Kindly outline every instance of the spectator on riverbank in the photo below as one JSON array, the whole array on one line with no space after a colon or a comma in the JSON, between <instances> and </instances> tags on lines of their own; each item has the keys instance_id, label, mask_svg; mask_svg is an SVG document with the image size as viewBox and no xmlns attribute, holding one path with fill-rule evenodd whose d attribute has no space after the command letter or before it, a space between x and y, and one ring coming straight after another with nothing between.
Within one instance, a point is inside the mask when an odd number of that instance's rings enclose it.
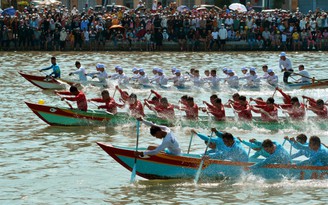
<instances>
[{"instance_id":1,"label":"spectator on riverbank","mask_svg":"<svg viewBox=\"0 0 328 205\"><path fill-rule=\"evenodd\" d=\"M75 7L70 11L64 6L46 6L42 8L36 8L32 6L21 12L17 11L14 16L0 16L0 31L1 49L16 50L66 50L78 49L83 50L129 49L133 50L134 45L148 44L152 43L157 46L155 50L161 50L163 41L167 45L179 45L179 50L187 50L186 45L190 46L190 50L201 51L211 47L212 31L220 30L223 35L219 35L221 48L223 51L225 43L234 41L237 49L245 49L245 45L249 44L248 49L257 50L311 50L328 50L328 19L326 12L318 10L304 14L300 12L289 13L278 10L270 12L256 12L252 9L243 14L227 9L220 11L199 9L195 8L178 11L176 3L171 3L167 6L158 3L150 8L136 10L132 9L127 11L120 9L102 10L97 12L90 8L79 12ZM154 38L142 39L148 29ZM64 41L63 27L68 34L67 40ZM114 25L123 27L117 30L110 29ZM125 36L130 28L129 37ZM131 43L138 40L140 44ZM90 46L87 38L89 33ZM116 47L111 47L112 43Z\"/></svg>"}]
</instances>

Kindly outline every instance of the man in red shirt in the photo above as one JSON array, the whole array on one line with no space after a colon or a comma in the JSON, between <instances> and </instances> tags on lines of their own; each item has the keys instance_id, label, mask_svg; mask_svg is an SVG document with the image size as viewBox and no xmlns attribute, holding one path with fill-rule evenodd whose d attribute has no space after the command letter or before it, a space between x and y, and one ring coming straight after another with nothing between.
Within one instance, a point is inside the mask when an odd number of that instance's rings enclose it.
<instances>
[{"instance_id":1,"label":"man in red shirt","mask_svg":"<svg viewBox=\"0 0 328 205\"><path fill-rule=\"evenodd\" d=\"M203 100L203 102L207 107L207 112L213 115L217 121L224 121L225 119L225 113L224 104L223 106L221 98L216 98L212 103L212 105Z\"/></svg>"},{"instance_id":2,"label":"man in red shirt","mask_svg":"<svg viewBox=\"0 0 328 205\"><path fill-rule=\"evenodd\" d=\"M152 106L146 101L145 100L145 105L151 110L156 112L158 116L159 117L161 118L173 120L175 117L174 106L169 103L168 102L167 98L163 97L165 98L161 98L159 104L154 106Z\"/></svg>"},{"instance_id":3,"label":"man in red shirt","mask_svg":"<svg viewBox=\"0 0 328 205\"><path fill-rule=\"evenodd\" d=\"M189 96L186 101L186 105L180 109L184 111L185 111L186 115L186 118L189 119L194 120L198 120L198 108L197 104L194 103L194 98Z\"/></svg>"},{"instance_id":4,"label":"man in red shirt","mask_svg":"<svg viewBox=\"0 0 328 205\"><path fill-rule=\"evenodd\" d=\"M132 93L131 95L130 93L129 100L128 98L130 112L131 116L136 117L134 118L139 118L145 116L143 107L142 103L138 100L137 101L137 97L136 94Z\"/></svg>"},{"instance_id":5,"label":"man in red shirt","mask_svg":"<svg viewBox=\"0 0 328 205\"><path fill-rule=\"evenodd\" d=\"M251 107L251 110L257 113L261 113L261 117L262 121L268 122L269 121L277 121L278 119L278 109L276 105L274 103L274 99L271 97L269 97L266 102L266 105L256 105Z\"/></svg>"},{"instance_id":6,"label":"man in red shirt","mask_svg":"<svg viewBox=\"0 0 328 205\"><path fill-rule=\"evenodd\" d=\"M124 91L117 86L114 88L117 89L119 91L121 96L120 101L124 102L124 104L127 100L128 102L129 96L128 92Z\"/></svg>"},{"instance_id":7,"label":"man in red shirt","mask_svg":"<svg viewBox=\"0 0 328 205\"><path fill-rule=\"evenodd\" d=\"M308 100L310 105L309 106L307 109L312 111L321 119L326 119L328 117L328 113L327 108L325 105L324 101L321 99L316 100L312 98L305 96L301 96L304 98Z\"/></svg>"},{"instance_id":8,"label":"man in red shirt","mask_svg":"<svg viewBox=\"0 0 328 205\"><path fill-rule=\"evenodd\" d=\"M114 99L115 98L110 97L108 90L103 90L101 94L102 96L102 98L94 98L87 101L92 101L101 103L105 103L105 105L102 105L98 106L98 109L105 109L109 112L113 114L116 114L117 112L117 107L122 107L125 105L117 104Z\"/></svg>"},{"instance_id":9,"label":"man in red shirt","mask_svg":"<svg viewBox=\"0 0 328 205\"><path fill-rule=\"evenodd\" d=\"M303 120L305 116L305 105L302 103L300 103L298 98L296 97L292 97L290 106L284 105L284 107L286 107L283 111L284 113L288 113L290 118L294 120Z\"/></svg>"},{"instance_id":10,"label":"man in red shirt","mask_svg":"<svg viewBox=\"0 0 328 205\"><path fill-rule=\"evenodd\" d=\"M71 86L69 90L70 91L59 91L61 92L55 91L56 94L62 95L66 95L75 96L73 97L61 97L61 100L76 101L78 109L83 111L87 111L87 102L85 94L81 91L78 90L76 86Z\"/></svg>"}]
</instances>

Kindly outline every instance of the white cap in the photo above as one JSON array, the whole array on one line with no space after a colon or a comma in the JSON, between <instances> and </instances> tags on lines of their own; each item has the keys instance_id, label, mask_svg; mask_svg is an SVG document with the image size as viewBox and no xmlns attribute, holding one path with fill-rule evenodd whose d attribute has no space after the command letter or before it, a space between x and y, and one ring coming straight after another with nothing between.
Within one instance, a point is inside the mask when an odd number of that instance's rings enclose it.
<instances>
[{"instance_id":1,"label":"white cap","mask_svg":"<svg viewBox=\"0 0 328 205\"><path fill-rule=\"evenodd\" d=\"M225 67L224 69L223 67L223 71L227 71L229 69Z\"/></svg>"},{"instance_id":2,"label":"white cap","mask_svg":"<svg viewBox=\"0 0 328 205\"><path fill-rule=\"evenodd\" d=\"M247 68L245 67L241 68L242 71L246 71L245 70L247 71Z\"/></svg>"},{"instance_id":3,"label":"white cap","mask_svg":"<svg viewBox=\"0 0 328 205\"><path fill-rule=\"evenodd\" d=\"M158 73L163 73L163 69L158 69Z\"/></svg>"},{"instance_id":4,"label":"white cap","mask_svg":"<svg viewBox=\"0 0 328 205\"><path fill-rule=\"evenodd\" d=\"M97 63L96 66L96 68L105 68L105 65L103 64Z\"/></svg>"},{"instance_id":5,"label":"white cap","mask_svg":"<svg viewBox=\"0 0 328 205\"><path fill-rule=\"evenodd\" d=\"M123 71L123 68L119 66L117 69L119 71Z\"/></svg>"},{"instance_id":6,"label":"white cap","mask_svg":"<svg viewBox=\"0 0 328 205\"><path fill-rule=\"evenodd\" d=\"M144 70L145 69L141 68L139 69L139 73L144 72Z\"/></svg>"},{"instance_id":7,"label":"white cap","mask_svg":"<svg viewBox=\"0 0 328 205\"><path fill-rule=\"evenodd\" d=\"M132 69L132 73L133 72L139 71L139 69L135 67Z\"/></svg>"},{"instance_id":8,"label":"white cap","mask_svg":"<svg viewBox=\"0 0 328 205\"><path fill-rule=\"evenodd\" d=\"M173 68L170 70L175 71L178 69L176 67L171 67Z\"/></svg>"},{"instance_id":9,"label":"white cap","mask_svg":"<svg viewBox=\"0 0 328 205\"><path fill-rule=\"evenodd\" d=\"M175 73L181 73L181 72L178 68L177 70L176 68Z\"/></svg>"},{"instance_id":10,"label":"white cap","mask_svg":"<svg viewBox=\"0 0 328 205\"><path fill-rule=\"evenodd\" d=\"M252 67L251 69L250 67L250 71L252 71L256 72L256 68Z\"/></svg>"},{"instance_id":11,"label":"white cap","mask_svg":"<svg viewBox=\"0 0 328 205\"><path fill-rule=\"evenodd\" d=\"M272 69L268 69L267 72L269 73L274 72Z\"/></svg>"},{"instance_id":12,"label":"white cap","mask_svg":"<svg viewBox=\"0 0 328 205\"><path fill-rule=\"evenodd\" d=\"M120 68L122 66L116 65L115 68L116 69Z\"/></svg>"},{"instance_id":13,"label":"white cap","mask_svg":"<svg viewBox=\"0 0 328 205\"><path fill-rule=\"evenodd\" d=\"M286 56L286 53L285 52L281 52L279 56L279 57Z\"/></svg>"},{"instance_id":14,"label":"white cap","mask_svg":"<svg viewBox=\"0 0 328 205\"><path fill-rule=\"evenodd\" d=\"M227 71L228 75L229 74L234 72L230 69L228 70Z\"/></svg>"},{"instance_id":15,"label":"white cap","mask_svg":"<svg viewBox=\"0 0 328 205\"><path fill-rule=\"evenodd\" d=\"M158 69L159 68L155 67L154 66L153 71L158 71Z\"/></svg>"}]
</instances>

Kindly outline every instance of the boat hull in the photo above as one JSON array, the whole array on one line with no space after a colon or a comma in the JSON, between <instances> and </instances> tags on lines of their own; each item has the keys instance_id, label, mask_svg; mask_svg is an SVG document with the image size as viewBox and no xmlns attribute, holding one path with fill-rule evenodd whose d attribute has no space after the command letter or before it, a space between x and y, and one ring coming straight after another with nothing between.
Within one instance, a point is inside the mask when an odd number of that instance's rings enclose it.
<instances>
[{"instance_id":1,"label":"boat hull","mask_svg":"<svg viewBox=\"0 0 328 205\"><path fill-rule=\"evenodd\" d=\"M181 156L175 156L162 153L146 158L137 158L136 174L147 179L194 179L195 176L201 161L200 155L190 154L185 154ZM322 179L327 178L328 172L328 167L310 166L297 166L294 164L287 165L277 164L273 164L252 171L253 174L264 178L277 180L285 178L306 179ZM227 178L236 179L245 174L244 168L255 163L226 161L211 159L209 160L205 160L201 174L201 179L205 180L209 180ZM97 142L100 147L117 162L130 171L132 171L135 161L134 152L134 148L125 148Z\"/></svg>"},{"instance_id":2,"label":"boat hull","mask_svg":"<svg viewBox=\"0 0 328 205\"><path fill-rule=\"evenodd\" d=\"M321 89L328 88L328 80L323 80L325 81L318 81L313 83L309 82L299 83L294 83L284 84L288 87L294 89Z\"/></svg>"},{"instance_id":3,"label":"boat hull","mask_svg":"<svg viewBox=\"0 0 328 205\"><path fill-rule=\"evenodd\" d=\"M18 72L19 74L34 85L42 89L47 90L51 89L58 90L66 89L66 86L67 84L59 82L59 81L53 78L47 78L44 76L38 76L26 74L22 72Z\"/></svg>"}]
</instances>

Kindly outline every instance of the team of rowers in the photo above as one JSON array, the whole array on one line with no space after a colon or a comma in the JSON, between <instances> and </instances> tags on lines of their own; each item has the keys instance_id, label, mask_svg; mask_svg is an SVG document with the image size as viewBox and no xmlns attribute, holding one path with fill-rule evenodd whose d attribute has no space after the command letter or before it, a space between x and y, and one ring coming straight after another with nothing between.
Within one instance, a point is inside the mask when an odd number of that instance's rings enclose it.
<instances>
[{"instance_id":1,"label":"team of rowers","mask_svg":"<svg viewBox=\"0 0 328 205\"><path fill-rule=\"evenodd\" d=\"M229 160L239 162L246 162L250 159L258 158L260 156L264 157L265 159L249 167L246 167L245 170L250 170L262 167L269 164L290 164L294 158L304 156L309 158L301 162L297 163L297 165L328 166L328 148L323 144L318 136L311 136L308 142L307 140L307 136L303 134L298 135L296 138L290 138L286 136L283 144L267 139L262 142L252 139L245 141L238 137L234 137L231 133L218 131L216 128L212 128L210 136L200 133L193 129L190 131L200 137L207 145L210 149L203 156L203 160L210 159ZM145 152L135 152L135 155L139 157L143 157L147 155L155 155L164 150L167 154L178 155L182 154L181 149L177 139L171 129L165 126L158 125L145 120L142 117L137 119L150 127L150 134L158 139L162 139L162 143L158 147L150 146ZM298 152L293 154L287 152L283 147L283 146L287 140ZM250 157L242 145L244 144L257 152Z\"/></svg>"},{"instance_id":2,"label":"team of rowers","mask_svg":"<svg viewBox=\"0 0 328 205\"><path fill-rule=\"evenodd\" d=\"M154 90L150 90L150 94L147 100L145 98L143 103L138 99L136 94L132 93L130 94L117 86L115 87L114 94L115 96L116 90L120 93L119 103L115 101L114 96L111 97L109 91L105 89L101 93L101 98L93 98L87 100L86 95L75 86L71 86L70 91L55 91L56 95L60 95L62 100L75 101L77 102L77 108L84 111L88 111L88 102L103 104L97 104L98 109L106 109L106 111L114 115L116 114L118 108L122 108L128 105L131 117L145 117L144 106L156 113L159 118L168 119L175 119L175 109L185 112L185 118L191 120L198 120L200 110L201 111L213 116L216 121L225 121L226 119L225 109L232 109L238 117L240 121L251 121L253 117L253 113L260 113L262 121L272 122L273 121L278 121L278 109L280 109L292 120L304 120L306 116L306 110L310 110L317 115L319 119L326 119L328 116L327 108L325 102L321 99L316 100L316 99L306 96L302 96L303 100L303 104L297 97L286 94L281 89L277 87L272 96L264 101L262 98L249 98L249 102L246 97L237 93L232 95L232 99L230 99L224 104L221 99L215 94L210 96L209 102L203 101L204 106L202 107L196 104L193 97L184 94L180 99L177 105L169 103L168 98L164 97ZM273 96L277 91L281 93L283 97L283 104L276 104ZM151 95L155 95L153 96L150 100Z\"/></svg>"},{"instance_id":3,"label":"team of rowers","mask_svg":"<svg viewBox=\"0 0 328 205\"><path fill-rule=\"evenodd\" d=\"M96 72L87 73L86 70L78 60L75 64L77 70L69 73L69 75L78 75L81 83L87 82L87 76L94 78L98 78L100 83L104 86L108 87L107 79L117 80L118 85L122 86L126 86L131 83L146 86L153 84L166 87L169 81L173 81L173 85L179 88L184 88L187 81L192 82L195 87L200 87L206 84L215 89L219 87L221 81L225 82L230 88L239 88L240 84L240 80L246 80L244 87L253 88L258 88L263 80L272 86L277 87L278 85L278 77L272 69L269 69L267 65L262 66L263 73L262 77L258 75L255 67L248 68L244 67L241 70L242 74L241 76L237 76L236 72L231 69L223 68L224 77L218 77L216 69L204 71L204 76L201 76L199 70L191 68L190 71L183 74L181 70L174 67L171 70L173 76L166 76L163 69L159 68L152 68L153 77L149 77L143 68L133 68L132 71L133 75L130 77L125 74L123 68L120 66L115 66L115 73L109 76L106 70L106 66L100 63L96 64ZM288 82L288 77L295 75L300 76L300 78L294 81L302 83L312 81L307 70L306 72L304 65L299 65L299 73L294 73L291 67L291 63L284 52L280 53L279 67L284 73L284 82ZM56 58L52 56L51 61L52 65L39 71L43 71L53 69L53 72L49 75L55 78L60 78L60 68L56 62Z\"/></svg>"}]
</instances>

